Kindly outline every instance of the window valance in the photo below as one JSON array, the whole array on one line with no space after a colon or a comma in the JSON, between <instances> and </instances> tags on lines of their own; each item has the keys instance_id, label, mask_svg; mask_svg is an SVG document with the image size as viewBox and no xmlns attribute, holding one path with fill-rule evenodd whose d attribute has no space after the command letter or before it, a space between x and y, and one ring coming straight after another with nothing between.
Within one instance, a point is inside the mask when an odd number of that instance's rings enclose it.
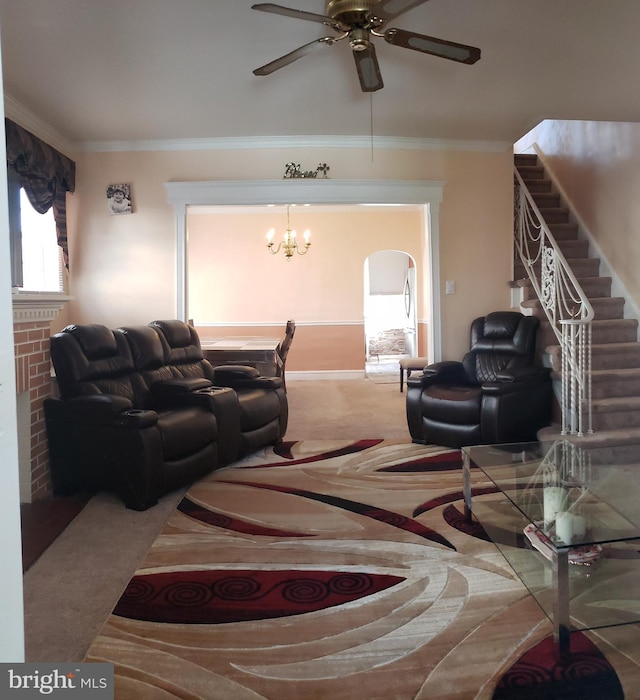
<instances>
[{"instance_id":1,"label":"window valance","mask_svg":"<svg viewBox=\"0 0 640 700\"><path fill-rule=\"evenodd\" d=\"M40 213L44 213L52 207L56 224L58 245L62 248L65 264L68 268L68 257L66 211L66 192L75 192L75 162L9 119L5 119L7 162L7 166L16 173L33 207Z\"/></svg>"}]
</instances>

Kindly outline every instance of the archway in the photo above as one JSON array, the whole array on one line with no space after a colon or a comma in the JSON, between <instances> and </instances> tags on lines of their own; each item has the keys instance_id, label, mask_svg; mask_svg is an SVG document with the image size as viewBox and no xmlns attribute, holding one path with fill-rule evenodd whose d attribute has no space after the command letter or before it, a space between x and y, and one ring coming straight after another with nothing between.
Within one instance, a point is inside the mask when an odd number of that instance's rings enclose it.
<instances>
[{"instance_id":1,"label":"archway","mask_svg":"<svg viewBox=\"0 0 640 700\"><path fill-rule=\"evenodd\" d=\"M414 258L406 252L397 250L379 250L370 255L365 262L364 287L364 327L367 376L397 375L398 359L416 355L418 327L417 310L416 267Z\"/></svg>"}]
</instances>

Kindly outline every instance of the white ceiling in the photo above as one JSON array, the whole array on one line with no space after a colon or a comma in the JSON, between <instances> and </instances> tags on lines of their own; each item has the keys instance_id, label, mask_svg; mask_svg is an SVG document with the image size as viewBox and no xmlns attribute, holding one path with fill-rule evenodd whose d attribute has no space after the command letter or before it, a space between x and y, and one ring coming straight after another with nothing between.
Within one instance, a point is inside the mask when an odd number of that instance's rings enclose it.
<instances>
[{"instance_id":1,"label":"white ceiling","mask_svg":"<svg viewBox=\"0 0 640 700\"><path fill-rule=\"evenodd\" d=\"M348 43L326 46L267 77L254 77L252 69L333 31L319 24L251 10L252 0L0 0L4 85L7 95L72 142L98 142L280 136L375 136L457 140L514 142L543 118L640 121L640 91L636 85L640 60L640 0L431 0L395 19L391 25L482 48L482 59L471 67L375 41L385 87L372 95L361 93ZM325 0L278 0L279 4L324 15Z\"/></svg>"}]
</instances>

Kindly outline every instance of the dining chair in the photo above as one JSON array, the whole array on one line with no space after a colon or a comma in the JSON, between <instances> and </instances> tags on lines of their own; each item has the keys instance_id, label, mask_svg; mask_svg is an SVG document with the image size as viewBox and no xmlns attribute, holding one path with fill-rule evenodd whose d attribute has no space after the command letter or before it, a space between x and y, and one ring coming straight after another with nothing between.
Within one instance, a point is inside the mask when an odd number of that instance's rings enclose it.
<instances>
[{"instance_id":1,"label":"dining chair","mask_svg":"<svg viewBox=\"0 0 640 700\"><path fill-rule=\"evenodd\" d=\"M296 324L294 320L287 320L285 331L285 336L276 349L276 376L282 377L284 387L286 392L285 366L287 357L295 332Z\"/></svg>"}]
</instances>

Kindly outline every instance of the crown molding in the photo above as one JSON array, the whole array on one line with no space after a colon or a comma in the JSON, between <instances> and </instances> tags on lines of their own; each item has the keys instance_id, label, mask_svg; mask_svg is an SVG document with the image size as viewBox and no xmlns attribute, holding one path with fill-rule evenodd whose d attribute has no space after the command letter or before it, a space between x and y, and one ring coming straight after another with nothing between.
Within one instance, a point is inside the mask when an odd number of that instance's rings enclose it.
<instances>
[{"instance_id":1,"label":"crown molding","mask_svg":"<svg viewBox=\"0 0 640 700\"><path fill-rule=\"evenodd\" d=\"M5 91L4 96L5 116L17 123L54 147L67 154L81 151L85 152L204 151L224 150L229 151L251 150L344 148L390 150L491 152L501 153L512 150L513 144L503 141L481 140L462 140L362 135L347 136L339 135L275 136L258 136L112 141L95 141L75 142L59 132Z\"/></svg>"},{"instance_id":2,"label":"crown molding","mask_svg":"<svg viewBox=\"0 0 640 700\"><path fill-rule=\"evenodd\" d=\"M249 150L331 148L376 149L381 150L448 151L503 152L512 150L512 144L502 141L451 140L422 138L398 137L344 136L328 136L310 135L308 136L258 136L162 140L116 141L99 141L83 142L80 146L83 151L94 152L174 151L241 150Z\"/></svg>"},{"instance_id":3,"label":"crown molding","mask_svg":"<svg viewBox=\"0 0 640 700\"><path fill-rule=\"evenodd\" d=\"M68 155L80 150L78 145L52 127L8 93L4 92L4 110L5 116L47 143L55 148Z\"/></svg>"}]
</instances>

